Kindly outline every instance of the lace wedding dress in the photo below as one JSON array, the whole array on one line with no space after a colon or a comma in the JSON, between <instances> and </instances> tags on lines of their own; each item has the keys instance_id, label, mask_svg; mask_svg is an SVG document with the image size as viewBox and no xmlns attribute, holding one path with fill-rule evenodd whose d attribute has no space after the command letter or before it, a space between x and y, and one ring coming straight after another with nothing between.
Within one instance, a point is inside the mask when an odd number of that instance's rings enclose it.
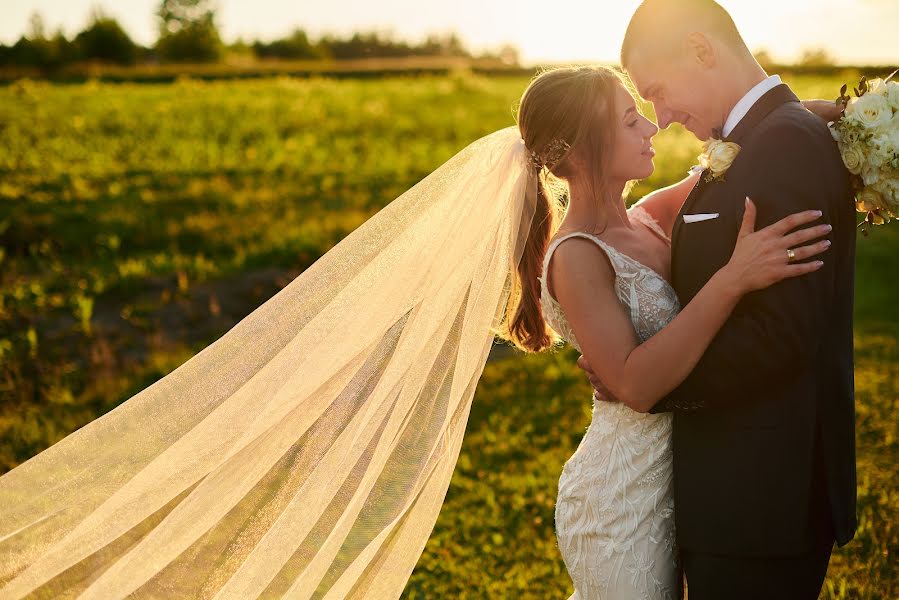
<instances>
[{"instance_id":1,"label":"lace wedding dress","mask_svg":"<svg viewBox=\"0 0 899 600\"><path fill-rule=\"evenodd\" d=\"M636 412L624 405L594 399L591 423L576 450L563 467L559 482L555 514L556 535L560 551L576 590L569 600L675 600L677 596L674 514L672 481L671 413L648 414ZM559 304L550 294L546 284L546 270L553 252L562 240L577 236L592 240L605 252L614 268L616 293L622 303L629 308L633 324L641 342L655 334L678 313L680 306L674 290L658 273L591 234L573 231L552 241L544 258L541 294L544 315L549 325L575 348L581 350ZM628 211L631 218L648 226L653 232L667 240L663 231L643 207L634 207Z\"/></svg>"}]
</instances>

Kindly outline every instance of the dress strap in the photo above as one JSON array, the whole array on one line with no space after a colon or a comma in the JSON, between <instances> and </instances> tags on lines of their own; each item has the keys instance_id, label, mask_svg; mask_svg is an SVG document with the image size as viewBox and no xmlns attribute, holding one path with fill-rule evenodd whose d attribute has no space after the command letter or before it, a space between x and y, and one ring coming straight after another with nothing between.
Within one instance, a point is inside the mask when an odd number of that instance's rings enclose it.
<instances>
[{"instance_id":1,"label":"dress strap","mask_svg":"<svg viewBox=\"0 0 899 600\"><path fill-rule=\"evenodd\" d=\"M591 234L584 232L571 232L553 241L547 250L543 266L542 277L540 277L542 291L553 301L558 302L550 293L546 282L549 262L553 252L561 242L572 237L582 237L594 241L605 254L615 273L615 291L620 301L629 309L632 322L636 323L639 316L639 302L636 290L636 279L640 273L624 268L623 260L615 248ZM627 292L618 285L618 281L625 281L627 285Z\"/></svg>"}]
</instances>

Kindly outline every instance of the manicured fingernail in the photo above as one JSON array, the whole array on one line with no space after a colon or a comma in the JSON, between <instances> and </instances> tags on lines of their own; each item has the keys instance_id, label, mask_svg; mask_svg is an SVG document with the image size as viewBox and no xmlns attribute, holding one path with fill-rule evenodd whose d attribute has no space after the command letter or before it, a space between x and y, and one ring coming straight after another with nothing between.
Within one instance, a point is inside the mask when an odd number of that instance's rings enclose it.
<instances>
[{"instance_id":1,"label":"manicured fingernail","mask_svg":"<svg viewBox=\"0 0 899 600\"><path fill-rule=\"evenodd\" d=\"M816 210L815 213L818 217L822 216L823 212L819 210Z\"/></svg>"},{"instance_id":2,"label":"manicured fingernail","mask_svg":"<svg viewBox=\"0 0 899 600\"><path fill-rule=\"evenodd\" d=\"M825 227L828 232L831 231L832 231L832 226L829 224L825 225Z\"/></svg>"},{"instance_id":3,"label":"manicured fingernail","mask_svg":"<svg viewBox=\"0 0 899 600\"><path fill-rule=\"evenodd\" d=\"M829 240L825 240L824 242L824 246L826 247L830 247L831 245L831 241Z\"/></svg>"},{"instance_id":4,"label":"manicured fingernail","mask_svg":"<svg viewBox=\"0 0 899 600\"><path fill-rule=\"evenodd\" d=\"M815 267L820 267L824 265L823 261L819 261L821 260L817 261L816 261L815 265L817 266Z\"/></svg>"}]
</instances>

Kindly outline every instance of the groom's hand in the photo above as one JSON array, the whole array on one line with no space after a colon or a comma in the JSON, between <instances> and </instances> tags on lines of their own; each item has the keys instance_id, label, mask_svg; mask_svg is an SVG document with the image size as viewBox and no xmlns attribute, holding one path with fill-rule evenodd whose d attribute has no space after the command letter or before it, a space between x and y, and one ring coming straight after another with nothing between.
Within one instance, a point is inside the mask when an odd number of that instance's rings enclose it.
<instances>
[{"instance_id":1,"label":"groom's hand","mask_svg":"<svg viewBox=\"0 0 899 600\"><path fill-rule=\"evenodd\" d=\"M590 367L584 355L581 355L577 361L577 365L587 373L588 378L595 390L594 397L603 400L611 402L620 402L603 384L602 382Z\"/></svg>"}]
</instances>

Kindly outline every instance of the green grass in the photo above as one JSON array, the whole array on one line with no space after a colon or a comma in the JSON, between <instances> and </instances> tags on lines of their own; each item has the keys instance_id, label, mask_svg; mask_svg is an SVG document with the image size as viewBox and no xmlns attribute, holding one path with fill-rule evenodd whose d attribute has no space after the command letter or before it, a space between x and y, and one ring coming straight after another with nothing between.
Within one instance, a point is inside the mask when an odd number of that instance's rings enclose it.
<instances>
[{"instance_id":1,"label":"green grass","mask_svg":"<svg viewBox=\"0 0 899 600\"><path fill-rule=\"evenodd\" d=\"M528 79L452 76L354 81L272 79L247 81L180 82L169 85L97 84L62 86L24 81L0 90L0 470L5 472L165 375L262 303L364 220L474 139L513 123L512 108ZM554 541L553 510L559 473L590 422L590 387L574 364L577 354L569 348L536 356L513 355L489 362L479 385L457 468L433 533L404 594L406 598L566 598L573 591ZM896 401L899 396L899 318L894 307L899 291L892 260L899 251L899 226L886 226L859 240L856 316L856 362L860 528L854 541L834 553L823 598L894 598L899 596L899 572L894 565L899 539L894 517L899 507ZM699 152L699 144L677 126L657 135L657 172L634 188L633 197L680 178ZM858 81L855 73L837 77L784 76L802 97L835 97L842 82Z\"/></svg>"}]
</instances>

